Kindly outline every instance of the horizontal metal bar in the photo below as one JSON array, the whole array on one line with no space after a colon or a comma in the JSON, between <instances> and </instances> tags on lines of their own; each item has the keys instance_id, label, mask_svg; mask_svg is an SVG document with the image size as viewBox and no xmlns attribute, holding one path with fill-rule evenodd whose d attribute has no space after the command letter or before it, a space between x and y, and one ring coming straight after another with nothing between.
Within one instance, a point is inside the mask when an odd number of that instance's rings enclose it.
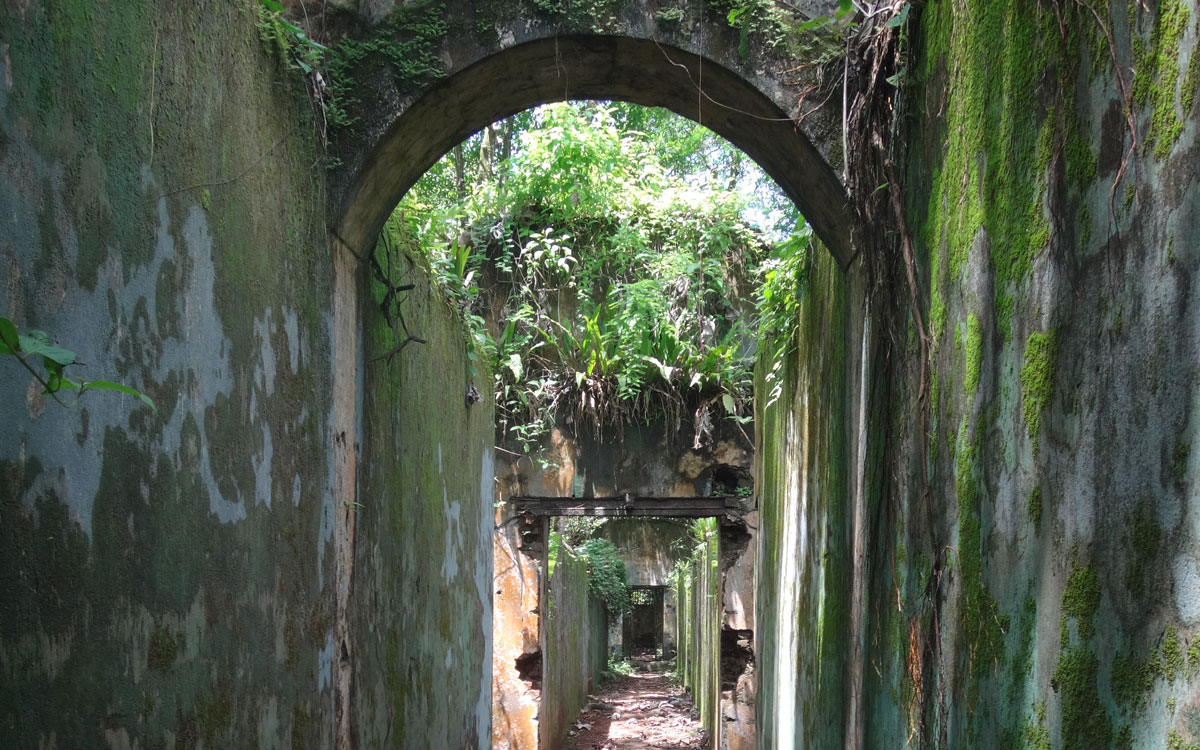
<instances>
[{"instance_id":1,"label":"horizontal metal bar","mask_svg":"<svg viewBox=\"0 0 1200 750\"><path fill-rule=\"evenodd\" d=\"M532 496L515 496L509 499L517 513L526 513L537 516L583 516L616 517L623 516L646 517L658 516L671 517L709 517L726 515L733 498L724 496L706 497L606 497L582 498Z\"/></svg>"}]
</instances>

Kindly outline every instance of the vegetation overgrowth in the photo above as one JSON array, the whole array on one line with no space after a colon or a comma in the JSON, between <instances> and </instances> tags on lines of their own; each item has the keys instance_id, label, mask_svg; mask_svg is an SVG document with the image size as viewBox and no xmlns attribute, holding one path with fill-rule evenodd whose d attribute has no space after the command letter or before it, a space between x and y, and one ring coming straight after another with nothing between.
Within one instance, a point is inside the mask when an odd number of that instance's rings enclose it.
<instances>
[{"instance_id":1,"label":"vegetation overgrowth","mask_svg":"<svg viewBox=\"0 0 1200 750\"><path fill-rule=\"evenodd\" d=\"M567 423L596 432L628 422L664 418L671 426L692 417L698 436L711 432L715 419L749 420L753 363L760 336L786 340L803 277L810 232L777 187L741 153L703 127L660 110L615 103L579 102L542 106L488 127L437 163L401 202L385 231L385 241L417 245L441 287L468 325L472 360L485 362L494 374L499 429L505 441L531 452L554 423Z\"/></svg>"}]
</instances>

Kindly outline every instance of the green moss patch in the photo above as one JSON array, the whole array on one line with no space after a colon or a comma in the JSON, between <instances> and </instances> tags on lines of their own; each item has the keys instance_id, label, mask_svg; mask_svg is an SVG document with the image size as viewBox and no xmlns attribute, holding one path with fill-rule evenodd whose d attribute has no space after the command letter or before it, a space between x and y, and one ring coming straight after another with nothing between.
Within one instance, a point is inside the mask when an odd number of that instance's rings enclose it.
<instances>
[{"instance_id":1,"label":"green moss patch","mask_svg":"<svg viewBox=\"0 0 1200 750\"><path fill-rule=\"evenodd\" d=\"M922 13L924 51L918 63L918 78L945 89L928 92L926 101L945 111L944 130L935 127L939 139L944 137L944 162L933 168L924 221L918 228L919 242L930 251L934 268L945 256L949 280L960 278L980 230L986 232L995 279L995 310L997 330L1007 336L1018 298L1032 270L1034 258L1048 245L1052 232L1043 206L1052 162L1061 153L1068 177L1079 187L1095 179L1096 159L1082 130L1074 103L1075 81L1084 50L1095 41L1082 36L1095 25L1088 10L1073 8L1059 10L1072 17L1065 22L1065 36L1055 11L1043 4L978 0L955 2L930 2ZM943 149L942 141L931 141L931 148ZM1061 102L1057 107L1046 107L1046 101Z\"/></svg>"},{"instance_id":2,"label":"green moss patch","mask_svg":"<svg viewBox=\"0 0 1200 750\"><path fill-rule=\"evenodd\" d=\"M1043 504L1041 487L1034 487L1029 496L1027 506L1027 510L1029 519L1034 526L1035 533L1040 534L1043 511Z\"/></svg>"},{"instance_id":3,"label":"green moss patch","mask_svg":"<svg viewBox=\"0 0 1200 750\"><path fill-rule=\"evenodd\" d=\"M1055 383L1054 371L1057 359L1056 332L1052 330L1044 333L1035 333L1030 335L1026 343L1024 358L1020 373L1021 377L1024 422L1036 452L1038 445L1043 411L1053 395Z\"/></svg>"},{"instance_id":4,"label":"green moss patch","mask_svg":"<svg viewBox=\"0 0 1200 750\"><path fill-rule=\"evenodd\" d=\"M968 394L973 395L977 389L981 374L982 352L982 337L980 324L978 318L973 314L969 314L967 320L966 342L965 349L965 363L964 388Z\"/></svg>"},{"instance_id":5,"label":"green moss patch","mask_svg":"<svg viewBox=\"0 0 1200 750\"><path fill-rule=\"evenodd\" d=\"M1094 617L1099 607L1101 594L1099 578L1093 566L1080 567L1073 559L1072 566L1062 597L1062 611L1065 616L1076 618L1080 640L1090 639L1095 629Z\"/></svg>"},{"instance_id":6,"label":"green moss patch","mask_svg":"<svg viewBox=\"0 0 1200 750\"><path fill-rule=\"evenodd\" d=\"M1061 711L1061 747L1065 750L1092 750L1103 747L1108 747L1113 737L1113 728L1104 705L1099 696L1097 686L1098 659L1089 646L1081 645L1067 648L1062 652L1051 679L1052 686L1059 695Z\"/></svg>"},{"instance_id":7,"label":"green moss patch","mask_svg":"<svg viewBox=\"0 0 1200 750\"><path fill-rule=\"evenodd\" d=\"M1142 14L1131 4L1131 25L1135 30L1133 37L1134 76L1131 91L1134 102L1140 106L1149 107L1151 114L1150 127L1143 132L1143 147L1160 159L1166 158L1183 131L1184 123L1177 111L1177 91L1180 87L1179 44L1189 24L1190 14L1187 4L1182 0L1164 0L1151 12L1149 41L1135 31ZM1187 100L1184 104L1185 115L1190 110L1195 87L1185 93ZM1189 65L1187 81L1200 74L1194 73Z\"/></svg>"}]
</instances>

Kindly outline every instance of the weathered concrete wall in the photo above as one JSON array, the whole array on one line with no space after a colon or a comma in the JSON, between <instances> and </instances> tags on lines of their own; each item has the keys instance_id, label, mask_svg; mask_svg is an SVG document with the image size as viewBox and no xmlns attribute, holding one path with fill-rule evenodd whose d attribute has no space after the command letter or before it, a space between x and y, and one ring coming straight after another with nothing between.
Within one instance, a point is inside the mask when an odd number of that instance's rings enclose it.
<instances>
[{"instance_id":1,"label":"weathered concrete wall","mask_svg":"<svg viewBox=\"0 0 1200 750\"><path fill-rule=\"evenodd\" d=\"M689 422L668 426L659 421L649 424L634 424L612 429L598 440L587 432L577 435L569 426L560 425L546 438L537 456L521 457L506 453L497 457L500 500L517 494L555 496L617 496L625 494L654 497L681 496L745 493L747 508L751 507L753 448L749 436L729 419L715 425L712 437L706 437L697 448L694 425Z\"/></svg>"},{"instance_id":2,"label":"weathered concrete wall","mask_svg":"<svg viewBox=\"0 0 1200 750\"><path fill-rule=\"evenodd\" d=\"M86 363L78 375L126 381L155 398L157 414L131 398L96 392L66 410L43 398L27 373L5 357L0 369L0 747L319 747L332 745L333 516L343 505L330 491L330 294L322 169L304 86L259 40L253 2L42 2L0 3L0 313L24 328L43 328Z\"/></svg>"},{"instance_id":3,"label":"weathered concrete wall","mask_svg":"<svg viewBox=\"0 0 1200 750\"><path fill-rule=\"evenodd\" d=\"M588 592L588 564L585 558L576 555L564 544L559 544L554 571L547 582L542 625L543 663L543 689L538 725L540 749L555 750L567 733L607 665L606 641L608 625L602 604Z\"/></svg>"},{"instance_id":4,"label":"weathered concrete wall","mask_svg":"<svg viewBox=\"0 0 1200 750\"><path fill-rule=\"evenodd\" d=\"M677 641L676 668L689 692L699 713L702 726L713 739L712 747L719 747L720 717L720 680L721 602L719 560L719 537L716 519L704 519L700 521L705 539L693 545L687 567L675 581L675 594L677 605Z\"/></svg>"},{"instance_id":5,"label":"weathered concrete wall","mask_svg":"<svg viewBox=\"0 0 1200 750\"><path fill-rule=\"evenodd\" d=\"M927 434L918 428L915 363L898 379L891 419L898 445L889 472L900 480L894 503L879 506L892 531L876 536L890 560L875 561L869 687L872 697L869 745L892 748L898 735L937 739L950 746L1189 747L1200 741L1200 640L1200 463L1197 459L1200 314L1194 284L1200 261L1200 110L1200 8L1191 0L1052 7L1031 2L942 2L929 2L918 25L921 53L911 102L921 126L910 130L910 213L931 289L933 357ZM928 501L922 483L921 455L928 456Z\"/></svg>"},{"instance_id":6,"label":"weathered concrete wall","mask_svg":"<svg viewBox=\"0 0 1200 750\"><path fill-rule=\"evenodd\" d=\"M354 677L354 725L358 747L488 747L491 743L493 460L490 444L495 425L490 395L472 405L464 398L469 382L490 382L490 373L473 373L460 323L423 271L390 242L394 256L388 264L382 243L376 252L382 267L398 269L396 281L414 285L400 304L408 328L427 342L410 345L392 359L386 356L404 339L382 312L388 291L377 279L372 282L365 313L364 434L362 480L358 496L353 591L351 602L356 658Z\"/></svg>"},{"instance_id":7,"label":"weathered concrete wall","mask_svg":"<svg viewBox=\"0 0 1200 750\"><path fill-rule=\"evenodd\" d=\"M493 557L495 569L493 605L492 728L492 750L536 750L538 746L537 719L541 686L540 585L543 575L541 556L527 553L520 541L521 523L504 525L493 537Z\"/></svg>"},{"instance_id":8,"label":"weathered concrete wall","mask_svg":"<svg viewBox=\"0 0 1200 750\"><path fill-rule=\"evenodd\" d=\"M788 748L801 746L840 747L853 736L854 704L848 692L862 661L856 650L863 605L855 603L856 586L861 588L861 544L856 544L855 518L864 496L856 477L861 471L863 426L856 420L862 396L862 295L851 276L842 274L819 244L810 252L796 329L777 364L772 346L764 354L756 375L756 394L781 393L777 399L760 398L756 404L756 486L760 503L755 602L758 738L759 747Z\"/></svg>"},{"instance_id":9,"label":"weathered concrete wall","mask_svg":"<svg viewBox=\"0 0 1200 750\"><path fill-rule=\"evenodd\" d=\"M1099 12L1026 3L929 3L920 21L920 63L912 106L921 112L910 155L910 211L932 290L924 319L931 322L933 361L925 422L915 335L904 336L904 318L879 321L901 362L888 384L865 375L879 368L878 345L855 318L862 308L859 269L839 278L819 261L810 273L796 350L781 371L788 397L760 413L761 550L757 606L762 745L895 746L898 737L921 746L1188 747L1197 740L1197 551L1195 432L1198 311L1189 287L1199 259L1195 217L1200 201L1196 152L1200 21L1194 2L1102 7Z\"/></svg>"},{"instance_id":10,"label":"weathered concrete wall","mask_svg":"<svg viewBox=\"0 0 1200 750\"><path fill-rule=\"evenodd\" d=\"M0 362L5 429L0 434L0 573L9 584L0 594L0 745L7 747L183 747L485 746L490 733L491 409L486 402L467 409L462 398L469 376L462 332L416 271L403 313L429 343L377 362L393 335L382 322L379 289L364 289L368 268L345 251L330 263L320 142L303 81L259 36L258 3L97 2L8 4L0 8L0 176L0 313L24 328L44 328L88 365L79 374L127 381L156 399L158 412L112 394L92 393L69 411L47 402L14 362Z\"/></svg>"}]
</instances>

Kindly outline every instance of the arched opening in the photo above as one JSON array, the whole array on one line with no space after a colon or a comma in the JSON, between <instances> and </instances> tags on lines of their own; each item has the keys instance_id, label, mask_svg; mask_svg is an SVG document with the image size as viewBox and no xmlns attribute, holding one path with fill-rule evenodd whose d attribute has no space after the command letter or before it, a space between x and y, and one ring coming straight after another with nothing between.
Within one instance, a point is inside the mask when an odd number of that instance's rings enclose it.
<instances>
[{"instance_id":1,"label":"arched opening","mask_svg":"<svg viewBox=\"0 0 1200 750\"><path fill-rule=\"evenodd\" d=\"M335 374L335 424L344 425L347 433L365 416L355 394L362 386L356 361L360 355L353 332L361 309L362 262L397 203L425 171L454 146L489 123L536 105L573 99L608 99L661 107L707 126L756 162L797 206L840 268L845 269L851 261L845 193L837 175L803 129L760 85L741 74L687 51L651 40L622 36L563 36L521 43L485 57L450 74L415 98L393 106L401 113L372 135L369 150L354 157L359 166L344 192L335 231L334 346ZM339 666L339 709L349 715L354 654L345 652ZM334 537L345 555L354 556L355 518L339 516ZM340 484L347 488L354 483L353 455L348 453ZM339 580L339 591L355 589L348 561ZM339 621L347 621L352 614L348 599L339 598ZM477 712L483 711L485 687L481 686ZM722 486L731 483L722 475Z\"/></svg>"},{"instance_id":2,"label":"arched opening","mask_svg":"<svg viewBox=\"0 0 1200 750\"><path fill-rule=\"evenodd\" d=\"M704 569L706 578L701 578L699 573L695 574L696 586L702 580L716 593L726 594L722 582L725 570L734 566L739 566L738 579L740 590L727 592L734 607L724 607L726 614L736 610L736 621L723 622L712 616L715 612L713 602L703 597L688 598L685 592L690 590L691 583L681 584L669 577L676 562L683 562L694 550L694 541L676 537L661 538L661 534L639 532L631 545L639 548L629 553L644 560L637 567L645 572L636 582L631 575L631 587L656 594L647 601L633 601L633 608L624 614L624 619L619 615L609 621L615 627L616 637L608 639L608 649L616 649L626 660L636 655L635 661L645 671L670 669L663 662L674 662L674 632L676 592L674 587L682 585L677 599L690 603L684 608L686 624L703 621L704 627L695 626L691 632L696 643L703 639L708 650L692 649L683 653L691 655L690 667L692 671L688 679L704 681L698 685L697 692L704 690L706 697L704 705L710 711L720 704L721 698L715 697L720 692L732 694L738 686L740 678L746 670L748 657L730 666L731 675L717 675L723 665L719 657L722 651L734 652L723 644L727 639L736 644L738 632L747 644L752 643L752 621L747 617L749 604L752 600L753 568L752 557L742 561L741 554L749 547L744 540L739 550L735 544L729 547L729 559L718 553L718 542L715 536L705 544L712 544L705 554L712 556L712 565L696 566ZM493 547L493 561L496 568L496 582L493 588L493 670L502 669L511 674L512 679L505 684L493 683L493 730L516 732L522 724L535 727L563 726L563 717L555 714L552 721L545 719L535 722L528 713L522 714L521 709L528 710L533 701L524 699L525 693L537 696L537 706L544 709L547 700L557 699L556 687L561 689L562 676L559 671L563 655L561 638L549 650L545 650L548 639L545 621L550 611L549 602L562 593L564 584L559 575L545 572L547 530L542 529L531 535L529 526L513 515L511 509L506 506L498 514L496 521L500 528L512 533L512 540L497 539ZM655 422L637 435L637 439L645 441L637 452L646 453L663 452L665 460L653 463L648 460L639 466L628 466L624 460L632 451L626 452L621 458L610 456L596 460L595 455L611 448L598 439L580 441L577 433L572 444L579 458L573 468L573 472L561 471L556 474L574 473L567 480L579 480L579 486L574 486L575 481L566 481L551 489L547 487L548 494L563 493L567 495L610 495L625 482L631 487L643 487L638 495L653 494L669 498L682 491L689 494L719 497L738 497L749 502L752 491L750 475L752 444L746 433L750 427L741 428L737 422L729 421L725 429L716 431L717 437L709 436L702 441L700 429L691 424L687 426L694 431L680 436L678 428L671 430L675 437L668 438L654 432L660 430L666 432L663 425ZM426 242L419 242L420 252L430 251L424 260L431 261L434 257L443 258L446 266L451 265L443 253L447 248L459 248L459 237L472 236L471 257L480 264L489 265L496 263L509 267L514 263L514 255L503 256L504 252L515 253L510 243L514 231L527 229L539 233L552 231L543 222L525 226L526 215L523 211L532 192L528 187L508 189L507 198L517 202L509 214L498 223L493 215L472 210L464 213L471 215L473 225L460 225L457 218L447 222L451 231L432 235L437 248L429 247ZM535 135L539 128L574 135L560 137L563 141L556 141L558 148L547 148L537 138L521 147L521 155L531 152L538 156L531 157L538 166L548 163L538 158L545 152L574 151L580 131L595 132L587 127L605 123L611 124L607 112L612 105L586 101L579 105L591 118L584 123L579 115L568 116L560 113L564 110L574 111L565 106L549 107L538 110L542 119L535 125L527 125L526 135ZM402 245L410 247L398 234L406 225L404 215L414 211L429 211L434 215L446 213L429 205L428 201L408 196L401 204L402 208L396 212L396 223L390 223L382 234L385 238L375 249L376 257L381 251L390 259L393 251L386 246L390 241L392 249ZM563 204L565 199L561 196L571 194L573 190L584 196L582 200L583 207L595 205L590 190L596 189L584 181L564 185L557 191L552 181L544 181L539 178L533 192L537 204L536 196L544 196L546 203ZM464 278L464 272L471 264L465 259L460 267L443 277L437 261L429 263L448 298L463 300L459 295L459 282ZM469 152L491 142L486 135L471 140L465 149L454 148L451 152L454 160L460 162L465 158L463 151ZM452 177L460 171L443 163L438 165L432 174L441 177L432 181L432 185L442 185L444 190L448 176ZM657 171L647 162L637 161L636 178L621 183L631 189L634 182L647 180L649 174ZM505 463L505 456L515 445L505 445L503 434L497 434L497 464ZM368 349L368 383L374 382L370 372L378 358L388 356L386 351ZM502 689L522 692L521 701L503 701L494 699ZM645 477L663 475L676 476L672 482L656 485L652 493L648 488L652 485ZM488 335L498 338L505 320L488 319ZM740 292L730 292L739 299L752 297L755 285L742 287ZM578 234L579 226L564 226L556 224L553 228L556 235L567 232ZM424 196L433 187L428 183L421 183L413 192L413 196ZM656 247L655 254L663 255L680 250L672 246L661 245ZM599 253L600 247L577 246L580 259L586 252ZM727 415L715 406L713 421L728 418L732 421L734 414ZM749 364L753 359L753 354L746 354L744 382L750 381ZM734 395L741 403L749 404L750 392L747 384L747 391ZM738 532L723 528L721 546L726 532L731 532L734 538L748 533L743 525ZM750 249L723 246L730 255L740 255ZM493 308L485 304L481 309L470 311L474 314L487 315ZM611 147L611 140L606 136L594 136L605 147ZM692 422L692 405L680 415L688 422ZM506 167L492 163L487 171L507 172ZM506 495L498 490L497 502L510 500L512 491ZM474 381L481 390L489 384L484 372L484 379ZM502 370L504 357L491 362L492 367ZM531 480L527 478L523 481L535 486L538 481L545 487L545 478ZM609 433L609 441L632 439L628 434L618 438ZM496 145L486 147L503 153L509 150ZM742 723L753 727L752 713L748 720L743 716ZM565 174L575 173L564 166L555 166ZM663 516L671 516L670 507L658 511ZM623 283L630 281L614 273L613 278ZM503 127L488 128L490 133L503 132ZM614 170L626 175L628 167L620 168L613 166ZM552 608L559 613L564 612L561 602ZM775 200L786 203L786 198L777 192ZM552 222L550 217L540 216L535 221ZM675 368L678 363L668 359L665 366ZM715 197L718 191L712 190L714 205L722 203ZM722 396L713 399L708 393L709 401L719 404ZM603 637L604 627L592 631ZM673 542L678 542L681 550L672 550ZM599 641L601 654L606 650L604 642ZM662 217L654 217L649 220L656 225ZM748 656L751 650L748 645L741 650ZM677 273L690 264L686 263L671 273ZM567 319L561 319L558 324L572 325ZM516 462L507 462L509 467L516 471ZM497 402L501 401L500 388L496 389ZM684 278L697 272L693 270L684 272ZM584 163L593 164L594 160L582 157ZM708 138L715 142L722 140L710 134ZM759 246L756 252L772 254ZM744 168L749 166L738 156L739 162ZM689 377L685 375L681 379L682 383L688 383ZM722 216L715 212L710 218L718 219ZM688 211L696 210L692 204L687 204ZM743 418L748 419L747 409L741 413ZM728 314L735 314L734 306L729 309ZM665 114L672 120L687 122ZM689 223L689 238L694 237ZM499 482L501 471L498 465L497 478ZM377 293L372 299L376 302L380 300ZM505 229L501 231L497 229L503 222ZM701 333L698 329L691 332L697 336ZM714 325L713 331L720 330L721 326ZM566 433L570 428L559 425ZM506 525L510 522L517 524L510 528ZM506 624L513 629L504 632ZM509 225L508 221L514 221L518 226ZM585 458L585 454L593 454L591 459ZM547 595L548 588L553 588L552 594ZM731 628L731 636L723 631ZM594 219L600 215L586 214ZM753 310L757 306L750 303L749 308ZM716 571L719 557L720 573ZM567 710L572 712L578 708L574 706ZM485 268L480 276L487 277ZM727 441L724 445L718 445L723 439ZM569 215L572 209L563 208ZM626 133L631 140L634 133ZM716 722L705 722L717 727ZM518 182L509 172L510 179ZM599 128L607 132L610 127ZM577 576L573 584L580 583ZM621 195L627 191L617 190ZM451 212L456 217L462 214ZM656 662L653 666L645 662ZM417 358L424 355L412 354ZM638 205L648 205L638 201ZM680 491L681 486L688 488Z\"/></svg>"},{"instance_id":3,"label":"arched opening","mask_svg":"<svg viewBox=\"0 0 1200 750\"><path fill-rule=\"evenodd\" d=\"M727 139L760 165L795 203L843 269L851 259L845 192L837 175L790 115L750 82L734 72L694 54L650 40L611 36L564 36L524 43L491 55L440 81L410 104L387 130L379 135L346 193L337 232L350 247L361 248L374 238L404 193L448 150L488 124L536 105L572 99L608 99L662 107L702 124Z\"/></svg>"}]
</instances>

